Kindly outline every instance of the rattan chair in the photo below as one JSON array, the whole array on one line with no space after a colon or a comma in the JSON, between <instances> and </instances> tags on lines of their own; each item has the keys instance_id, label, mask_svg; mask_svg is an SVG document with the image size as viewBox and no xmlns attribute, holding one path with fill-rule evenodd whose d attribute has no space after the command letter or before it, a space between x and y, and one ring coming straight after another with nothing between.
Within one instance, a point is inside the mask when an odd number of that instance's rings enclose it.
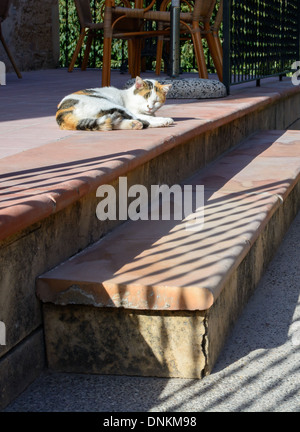
<instances>
[{"instance_id":1,"label":"rattan chair","mask_svg":"<svg viewBox=\"0 0 300 432\"><path fill-rule=\"evenodd\" d=\"M135 0L134 4L128 0L122 0L123 6L116 5L115 0L105 0L104 21L103 63L102 76L102 86L106 86L110 85L111 62L111 46L113 38L124 39L128 41L128 64L129 72L133 78L139 75L141 70L141 57L143 42L146 38L151 38L160 35L168 35L170 30L166 29L155 30L149 29L145 25L147 21L167 20L168 12L161 12L152 9L157 0L152 0L147 7L143 7L143 0Z\"/></svg>"},{"instance_id":2,"label":"rattan chair","mask_svg":"<svg viewBox=\"0 0 300 432\"><path fill-rule=\"evenodd\" d=\"M181 4L186 4L190 12L180 13L180 34L185 38L191 38L192 40L200 78L208 78L208 75L202 42L202 38L206 38L209 50L217 72L220 81L223 81L222 67L223 61L222 48L219 36L219 31L222 20L223 8L223 0L220 0L216 17L212 24L212 17L214 9L216 5L216 0L195 0L193 5L186 0L182 0ZM161 64L163 48L164 36L159 36L157 44L156 69L156 74L159 75L161 71ZM158 29L163 29L170 25L170 13L166 12L168 15L168 25L165 21L160 21L158 25ZM172 0L164 0L161 5L160 11L166 11Z\"/></svg>"},{"instance_id":3,"label":"rattan chair","mask_svg":"<svg viewBox=\"0 0 300 432\"><path fill-rule=\"evenodd\" d=\"M0 3L0 39L5 50L9 58L18 77L18 78L22 78L21 74L16 64L8 47L4 39L2 32L1 25L3 21L7 18L10 4L10 0L1 0Z\"/></svg>"},{"instance_id":4,"label":"rattan chair","mask_svg":"<svg viewBox=\"0 0 300 432\"><path fill-rule=\"evenodd\" d=\"M104 26L103 22L99 22L95 23L93 20L90 4L90 0L74 0L80 24L81 29L80 33L68 70L70 72L72 72L76 61L83 44L86 35L88 36L85 49L83 61L81 67L82 70L86 70L88 62L91 47L93 39L97 37L97 33L99 30L103 30Z\"/></svg>"}]
</instances>

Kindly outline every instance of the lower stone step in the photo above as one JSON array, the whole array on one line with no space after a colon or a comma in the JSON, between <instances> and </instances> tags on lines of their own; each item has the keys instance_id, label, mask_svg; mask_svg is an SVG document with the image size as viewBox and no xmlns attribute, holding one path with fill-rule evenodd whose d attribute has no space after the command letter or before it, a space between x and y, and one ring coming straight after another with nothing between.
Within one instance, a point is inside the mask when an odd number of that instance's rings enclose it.
<instances>
[{"instance_id":1,"label":"lower stone step","mask_svg":"<svg viewBox=\"0 0 300 432\"><path fill-rule=\"evenodd\" d=\"M150 211L147 220L129 220L95 244L37 279L37 294L43 303L47 355L49 367L59 371L70 372L192 378L200 378L210 373L230 330L256 286L285 233L300 207L300 131L269 131L256 134L186 181L181 187L182 195L174 195L173 209L176 213L180 201L185 199L185 192L193 190L192 196L204 204L186 218L186 214L179 220L152 220Z\"/></svg>"}]
</instances>

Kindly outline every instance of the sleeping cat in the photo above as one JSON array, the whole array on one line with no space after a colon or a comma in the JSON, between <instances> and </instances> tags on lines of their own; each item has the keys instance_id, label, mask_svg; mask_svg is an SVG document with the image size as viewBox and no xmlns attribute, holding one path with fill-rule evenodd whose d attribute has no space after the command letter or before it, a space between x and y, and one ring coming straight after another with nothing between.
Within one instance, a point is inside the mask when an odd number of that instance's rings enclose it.
<instances>
[{"instance_id":1,"label":"sleeping cat","mask_svg":"<svg viewBox=\"0 0 300 432\"><path fill-rule=\"evenodd\" d=\"M62 99L58 106L56 116L56 120L61 129L74 130L105 131L115 129L140 129L148 127L161 127L168 126L174 123L173 118L155 117L155 113L164 103L166 99L166 95L171 85L162 85L154 80L143 80L137 76L134 85L128 89L122 90L113 87L95 88L80 91L71 94Z\"/></svg>"}]
</instances>

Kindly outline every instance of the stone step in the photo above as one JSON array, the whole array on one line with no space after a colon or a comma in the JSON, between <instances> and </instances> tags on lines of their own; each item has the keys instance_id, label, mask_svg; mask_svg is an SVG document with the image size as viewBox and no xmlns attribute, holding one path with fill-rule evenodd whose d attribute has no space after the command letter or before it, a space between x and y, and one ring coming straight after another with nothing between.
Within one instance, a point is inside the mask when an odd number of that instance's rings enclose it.
<instances>
[{"instance_id":1,"label":"stone step","mask_svg":"<svg viewBox=\"0 0 300 432\"><path fill-rule=\"evenodd\" d=\"M197 221L177 220L131 220L118 227L94 245L38 278L37 283L37 295L43 304L46 346L49 367L59 371L70 372L192 378L200 378L210 373L228 334L258 282L300 206L300 131L275 131L257 133L184 182L181 187L192 185L195 196L204 185L204 206L193 214Z\"/></svg>"},{"instance_id":2,"label":"stone step","mask_svg":"<svg viewBox=\"0 0 300 432\"><path fill-rule=\"evenodd\" d=\"M218 99L202 100L169 100L160 111L160 115L175 118L176 124L169 128L147 129L140 131L118 131L100 133L59 130L53 117L58 101L66 94L72 91L97 85L99 71L73 72L72 77L63 70L25 72L22 82L15 82L2 88L6 109L0 124L1 143L0 160L1 181L0 200L0 254L2 283L0 291L0 320L6 325L6 345L0 345L0 409L8 403L38 375L44 366L43 323L40 303L35 294L35 281L38 276L55 267L102 237L118 225L119 221L98 221L95 212L99 199L95 196L98 186L105 184L117 185L119 176L127 176L129 186L138 183L147 186L157 183L173 184L182 181L259 129L285 129L294 125L299 116L300 86L294 86L288 77L280 81L276 78L265 79L260 88L252 84L233 86L230 96ZM114 85L120 88L129 77L116 72ZM30 101L25 110L22 103L25 99ZM155 78L147 73L144 77Z\"/></svg>"}]
</instances>

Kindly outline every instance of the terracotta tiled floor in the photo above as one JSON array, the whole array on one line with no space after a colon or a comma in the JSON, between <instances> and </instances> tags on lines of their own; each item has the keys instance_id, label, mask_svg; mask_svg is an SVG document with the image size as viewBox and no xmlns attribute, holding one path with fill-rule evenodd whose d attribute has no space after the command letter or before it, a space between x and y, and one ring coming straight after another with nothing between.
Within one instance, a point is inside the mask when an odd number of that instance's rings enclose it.
<instances>
[{"instance_id":1,"label":"terracotta tiled floor","mask_svg":"<svg viewBox=\"0 0 300 432\"><path fill-rule=\"evenodd\" d=\"M200 100L168 100L166 104L160 111L161 115L174 117L176 124L171 127L138 131L88 132L61 131L55 121L56 106L63 96L79 89L99 86L101 81L100 71L94 70L83 72L77 70L70 74L65 70L45 70L41 71L24 72L21 81L13 74L8 74L5 86L0 86L0 216L2 220L0 234L2 238L10 233L7 225L8 221L14 221L15 228L20 228L16 222L20 215L30 219L31 214L46 216L53 211L53 202L56 201L56 211L72 201L75 189L77 198L88 191L102 178L107 181L112 170L121 174L156 155L161 153L183 141L214 126L223 124L232 119L266 104L284 94L300 90L292 85L289 78L280 83L278 79L265 80L260 88L255 87L254 83L233 87L231 96L222 99ZM112 84L120 88L130 77L115 71L112 75ZM154 78L154 74L150 73L141 76Z\"/></svg>"},{"instance_id":2,"label":"terracotta tiled floor","mask_svg":"<svg viewBox=\"0 0 300 432\"><path fill-rule=\"evenodd\" d=\"M96 87L101 84L100 72L96 70L90 70L83 72L76 70L71 74L63 70L50 70L23 72L21 81L13 73L7 74L7 86L0 86L0 158L2 158L50 143L75 135L83 135L79 132L60 131L55 121L56 105L67 94L82 88ZM262 103L271 96L276 97L280 92L293 87L289 79L281 83L276 79L265 80L262 87L256 88L254 83L232 87L231 96L225 99L205 100L190 99L186 100L168 100L166 105L173 105L163 107L160 111L162 115L171 115L177 119L175 134L181 122L187 123L187 129L194 127L193 119L199 124L212 120L216 120L248 108L255 103ZM129 78L129 74L121 74L116 70L112 74L112 85L122 88ZM151 132L158 136L162 135L162 128ZM145 73L141 76L155 78L154 73ZM106 133L101 135L101 141L106 140L108 134ZM184 77L196 76L187 73ZM132 131L125 134L130 136ZM114 131L114 135L119 133Z\"/></svg>"}]
</instances>

